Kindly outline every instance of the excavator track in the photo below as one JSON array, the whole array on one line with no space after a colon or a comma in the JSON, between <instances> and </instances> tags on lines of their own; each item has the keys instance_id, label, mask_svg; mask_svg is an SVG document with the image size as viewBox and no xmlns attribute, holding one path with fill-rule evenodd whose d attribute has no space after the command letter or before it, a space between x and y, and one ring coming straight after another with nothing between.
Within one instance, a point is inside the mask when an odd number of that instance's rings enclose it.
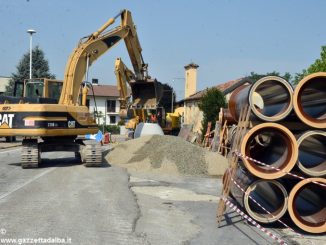
<instances>
[{"instance_id":1,"label":"excavator track","mask_svg":"<svg viewBox=\"0 0 326 245\"><path fill-rule=\"evenodd\" d=\"M22 168L38 168L38 167L40 160L40 154L37 140L35 139L24 139L22 143L21 163Z\"/></svg>"},{"instance_id":2,"label":"excavator track","mask_svg":"<svg viewBox=\"0 0 326 245\"><path fill-rule=\"evenodd\" d=\"M100 145L96 144L88 144L84 146L83 153L83 161L85 166L88 167L98 167L102 166L102 161L103 159L102 154L102 150Z\"/></svg>"}]
</instances>

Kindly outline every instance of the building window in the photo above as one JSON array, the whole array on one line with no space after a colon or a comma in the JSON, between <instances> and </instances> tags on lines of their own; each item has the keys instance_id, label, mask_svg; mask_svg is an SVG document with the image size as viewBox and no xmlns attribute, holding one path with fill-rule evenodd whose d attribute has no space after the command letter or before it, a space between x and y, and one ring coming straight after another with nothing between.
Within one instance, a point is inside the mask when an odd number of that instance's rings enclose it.
<instances>
[{"instance_id":1,"label":"building window","mask_svg":"<svg viewBox=\"0 0 326 245\"><path fill-rule=\"evenodd\" d=\"M110 124L116 124L116 116L110 116Z\"/></svg>"},{"instance_id":2,"label":"building window","mask_svg":"<svg viewBox=\"0 0 326 245\"><path fill-rule=\"evenodd\" d=\"M116 101L114 100L107 100L107 112L116 112Z\"/></svg>"}]
</instances>

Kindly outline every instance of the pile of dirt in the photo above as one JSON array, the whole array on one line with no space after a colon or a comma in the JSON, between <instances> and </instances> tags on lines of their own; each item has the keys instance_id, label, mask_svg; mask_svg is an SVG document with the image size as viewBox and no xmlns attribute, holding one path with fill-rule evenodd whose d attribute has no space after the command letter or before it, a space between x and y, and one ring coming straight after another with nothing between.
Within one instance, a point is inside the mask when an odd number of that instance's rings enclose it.
<instances>
[{"instance_id":1,"label":"pile of dirt","mask_svg":"<svg viewBox=\"0 0 326 245\"><path fill-rule=\"evenodd\" d=\"M178 137L163 135L154 135L152 136L146 136L124 142L117 145L109 152L106 158L110 164L117 165L122 165L130 169L135 170L159 172L187 175L222 175L227 165L226 159L218 154L213 152L210 152L203 148L192 144Z\"/></svg>"}]
</instances>

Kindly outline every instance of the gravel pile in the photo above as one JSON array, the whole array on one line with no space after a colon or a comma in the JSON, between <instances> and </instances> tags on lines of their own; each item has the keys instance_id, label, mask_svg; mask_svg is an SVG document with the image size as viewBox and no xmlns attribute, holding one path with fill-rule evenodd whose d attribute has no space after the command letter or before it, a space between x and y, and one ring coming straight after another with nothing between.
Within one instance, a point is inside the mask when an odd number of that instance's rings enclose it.
<instances>
[{"instance_id":1,"label":"gravel pile","mask_svg":"<svg viewBox=\"0 0 326 245\"><path fill-rule=\"evenodd\" d=\"M170 173L174 172L179 174L188 175L206 175L208 172L208 168L209 162L215 162L219 155L215 153L209 152L205 149L190 143L178 137L163 135L165 136L157 135L146 136L124 142L117 145L109 152L106 158L110 164L127 165L138 165L138 170L152 170L162 172Z\"/></svg>"}]
</instances>

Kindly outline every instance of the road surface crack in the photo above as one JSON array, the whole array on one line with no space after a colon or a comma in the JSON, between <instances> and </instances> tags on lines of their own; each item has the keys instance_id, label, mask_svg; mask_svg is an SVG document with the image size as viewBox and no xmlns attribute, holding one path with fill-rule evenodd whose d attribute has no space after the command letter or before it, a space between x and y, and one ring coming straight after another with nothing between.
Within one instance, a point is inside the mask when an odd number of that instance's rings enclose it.
<instances>
[{"instance_id":1,"label":"road surface crack","mask_svg":"<svg viewBox=\"0 0 326 245\"><path fill-rule=\"evenodd\" d=\"M128 172L128 187L130 191L134 197L134 198L136 205L137 212L132 224L132 231L135 235L143 240L145 244L150 245L150 243L147 239L147 235L145 232L137 233L136 230L137 224L139 220L142 216L141 209L140 207L138 198L136 194L132 189L133 186L130 181L130 176L131 176Z\"/></svg>"}]
</instances>

